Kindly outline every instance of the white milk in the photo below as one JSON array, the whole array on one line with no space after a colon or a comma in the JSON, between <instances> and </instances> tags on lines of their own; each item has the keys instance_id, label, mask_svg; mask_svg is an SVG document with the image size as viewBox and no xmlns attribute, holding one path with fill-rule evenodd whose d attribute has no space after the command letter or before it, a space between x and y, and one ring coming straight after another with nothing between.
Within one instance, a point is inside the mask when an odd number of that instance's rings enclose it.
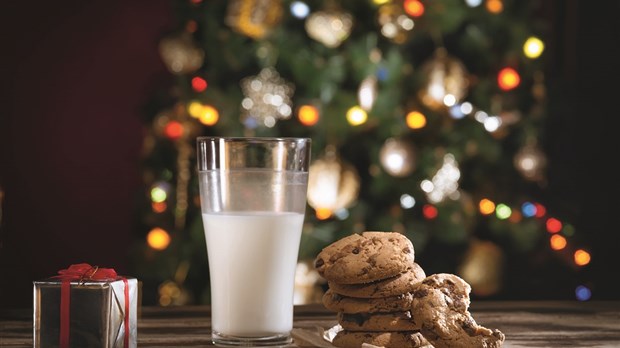
<instances>
[{"instance_id":1,"label":"white milk","mask_svg":"<svg viewBox=\"0 0 620 348\"><path fill-rule=\"evenodd\" d=\"M203 218L209 262L212 310L212 329L219 334L237 336L252 336L270 334L288 333L292 329L293 313L294 279L304 215L297 213L246 212L238 213L203 214Z\"/></svg>"}]
</instances>

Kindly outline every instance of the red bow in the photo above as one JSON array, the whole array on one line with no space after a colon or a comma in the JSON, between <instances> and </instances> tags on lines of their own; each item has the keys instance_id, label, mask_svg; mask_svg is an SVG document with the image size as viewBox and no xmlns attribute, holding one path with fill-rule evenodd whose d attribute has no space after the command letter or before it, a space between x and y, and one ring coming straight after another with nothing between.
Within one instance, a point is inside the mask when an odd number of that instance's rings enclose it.
<instances>
[{"instance_id":1,"label":"red bow","mask_svg":"<svg viewBox=\"0 0 620 348\"><path fill-rule=\"evenodd\" d=\"M125 277L119 277L114 269L108 268L101 268L97 266L92 266L86 263L70 265L67 269L58 271L59 276L55 277L61 279L61 299L60 304L61 308L60 313L61 317L60 324L60 348L69 348L70 310L70 297L71 281L77 280L81 283L85 281L98 280L100 281L105 280L114 281L112 280L122 279L124 283L125 311L124 326L125 324L124 348L129 347L129 312L130 308L129 303L129 291L128 282Z\"/></svg>"},{"instance_id":2,"label":"red bow","mask_svg":"<svg viewBox=\"0 0 620 348\"><path fill-rule=\"evenodd\" d=\"M58 271L59 277L64 280L78 280L82 281L89 280L116 280L118 276L115 270L110 268L101 268L97 266L92 266L86 263L79 264L75 264L68 267L70 268Z\"/></svg>"}]
</instances>

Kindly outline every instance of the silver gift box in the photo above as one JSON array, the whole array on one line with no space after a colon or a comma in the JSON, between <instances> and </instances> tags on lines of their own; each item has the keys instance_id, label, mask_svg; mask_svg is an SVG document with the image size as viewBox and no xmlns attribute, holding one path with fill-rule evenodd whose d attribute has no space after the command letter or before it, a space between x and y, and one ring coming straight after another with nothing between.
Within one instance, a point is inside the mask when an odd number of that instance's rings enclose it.
<instances>
[{"instance_id":1,"label":"silver gift box","mask_svg":"<svg viewBox=\"0 0 620 348\"><path fill-rule=\"evenodd\" d=\"M137 347L138 284L137 279L128 277L127 284L129 291L129 328L125 327L125 284L122 279L114 280L103 280L71 281L70 302L69 342L71 347L124 348ZM33 347L42 348L59 347L60 337L60 320L61 280L57 278L49 278L42 280L34 281L33 326ZM129 345L125 347L125 331L129 334Z\"/></svg>"}]
</instances>

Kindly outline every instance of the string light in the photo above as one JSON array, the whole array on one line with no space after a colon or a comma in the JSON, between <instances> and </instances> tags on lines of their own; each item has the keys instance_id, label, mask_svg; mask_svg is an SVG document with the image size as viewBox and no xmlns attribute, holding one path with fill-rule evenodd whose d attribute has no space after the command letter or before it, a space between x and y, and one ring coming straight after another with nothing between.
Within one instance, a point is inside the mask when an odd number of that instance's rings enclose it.
<instances>
[{"instance_id":1,"label":"string light","mask_svg":"<svg viewBox=\"0 0 620 348\"><path fill-rule=\"evenodd\" d=\"M438 215L438 211L436 207L432 205L428 204L425 204L422 209L424 217L430 220L436 218Z\"/></svg>"},{"instance_id":2,"label":"string light","mask_svg":"<svg viewBox=\"0 0 620 348\"><path fill-rule=\"evenodd\" d=\"M546 214L546 209L543 205L539 203L535 203L535 217L540 218L544 217Z\"/></svg>"},{"instance_id":3,"label":"string light","mask_svg":"<svg viewBox=\"0 0 620 348\"><path fill-rule=\"evenodd\" d=\"M184 132L184 128L182 124L180 122L176 121L171 121L166 124L164 131L165 136L172 140L177 140L183 136Z\"/></svg>"},{"instance_id":4,"label":"string light","mask_svg":"<svg viewBox=\"0 0 620 348\"><path fill-rule=\"evenodd\" d=\"M203 125L208 126L212 126L216 124L218 122L219 118L219 112L213 106L207 105L202 105L201 111L200 113L199 120Z\"/></svg>"},{"instance_id":5,"label":"string light","mask_svg":"<svg viewBox=\"0 0 620 348\"><path fill-rule=\"evenodd\" d=\"M368 116L365 110L358 106L354 106L349 109L346 114L346 118L350 125L357 126L363 124L367 121Z\"/></svg>"},{"instance_id":6,"label":"string light","mask_svg":"<svg viewBox=\"0 0 620 348\"><path fill-rule=\"evenodd\" d=\"M171 238L167 231L161 228L156 227L152 229L147 235L147 244L152 248L156 250L164 250L169 246Z\"/></svg>"},{"instance_id":7,"label":"string light","mask_svg":"<svg viewBox=\"0 0 620 348\"><path fill-rule=\"evenodd\" d=\"M152 202L158 203L163 202L167 199L167 191L162 188L158 186L156 186L152 188L150 193Z\"/></svg>"},{"instance_id":8,"label":"string light","mask_svg":"<svg viewBox=\"0 0 620 348\"><path fill-rule=\"evenodd\" d=\"M503 2L500 0L487 0L486 3L486 8L490 13L497 14L502 12L503 10Z\"/></svg>"},{"instance_id":9,"label":"string light","mask_svg":"<svg viewBox=\"0 0 620 348\"><path fill-rule=\"evenodd\" d=\"M512 212L511 208L505 204L501 203L497 205L496 210L496 215L498 219L502 220L507 219L511 216Z\"/></svg>"},{"instance_id":10,"label":"string light","mask_svg":"<svg viewBox=\"0 0 620 348\"><path fill-rule=\"evenodd\" d=\"M414 18L422 16L424 12L424 5L418 0L405 0L403 4L403 7L406 13Z\"/></svg>"},{"instance_id":11,"label":"string light","mask_svg":"<svg viewBox=\"0 0 620 348\"><path fill-rule=\"evenodd\" d=\"M290 6L290 9L291 13L295 18L302 19L306 18L309 15L310 11L309 6L305 3L301 1L293 1Z\"/></svg>"},{"instance_id":12,"label":"string light","mask_svg":"<svg viewBox=\"0 0 620 348\"><path fill-rule=\"evenodd\" d=\"M575 292L576 299L580 301L586 301L590 299L592 294L590 289L584 285L580 285L576 287Z\"/></svg>"},{"instance_id":13,"label":"string light","mask_svg":"<svg viewBox=\"0 0 620 348\"><path fill-rule=\"evenodd\" d=\"M533 36L528 38L525 42L523 47L523 51L526 57L533 59L538 58L542 53L544 49L544 43L538 38Z\"/></svg>"},{"instance_id":14,"label":"string light","mask_svg":"<svg viewBox=\"0 0 620 348\"><path fill-rule=\"evenodd\" d=\"M159 213L166 211L167 207L167 205L165 201L163 202L152 202L152 208L154 212Z\"/></svg>"},{"instance_id":15,"label":"string light","mask_svg":"<svg viewBox=\"0 0 620 348\"><path fill-rule=\"evenodd\" d=\"M562 227L562 223L557 219L553 218L549 218L546 222L546 228L549 233L557 233L561 231Z\"/></svg>"},{"instance_id":16,"label":"string light","mask_svg":"<svg viewBox=\"0 0 620 348\"><path fill-rule=\"evenodd\" d=\"M497 81L500 88L505 91L511 90L517 87L520 83L520 77L517 71L511 67L507 67L499 70Z\"/></svg>"},{"instance_id":17,"label":"string light","mask_svg":"<svg viewBox=\"0 0 620 348\"><path fill-rule=\"evenodd\" d=\"M208 85L206 80L200 77L197 76L192 78L191 83L193 90L197 92L201 92L205 91Z\"/></svg>"},{"instance_id":18,"label":"string light","mask_svg":"<svg viewBox=\"0 0 620 348\"><path fill-rule=\"evenodd\" d=\"M590 263L591 259L591 258L590 254L586 251L582 249L579 249L575 251L574 256L574 261L576 265L580 266L584 266Z\"/></svg>"},{"instance_id":19,"label":"string light","mask_svg":"<svg viewBox=\"0 0 620 348\"><path fill-rule=\"evenodd\" d=\"M558 234L555 234L551 236L550 241L550 245L552 249L558 251L564 249L567 245L567 239L562 236Z\"/></svg>"},{"instance_id":20,"label":"string light","mask_svg":"<svg viewBox=\"0 0 620 348\"><path fill-rule=\"evenodd\" d=\"M484 215L488 215L492 214L495 210L495 203L490 200L485 198L486 199L482 199L479 203L479 209L480 213Z\"/></svg>"},{"instance_id":21,"label":"string light","mask_svg":"<svg viewBox=\"0 0 620 348\"><path fill-rule=\"evenodd\" d=\"M420 129L426 126L427 122L425 115L418 111L410 111L406 116L406 123L408 127L415 130L416 129Z\"/></svg>"},{"instance_id":22,"label":"string light","mask_svg":"<svg viewBox=\"0 0 620 348\"><path fill-rule=\"evenodd\" d=\"M318 122L319 118L319 113L317 108L311 105L302 105L298 111L298 118L301 123L306 126L310 126L314 125Z\"/></svg>"}]
</instances>

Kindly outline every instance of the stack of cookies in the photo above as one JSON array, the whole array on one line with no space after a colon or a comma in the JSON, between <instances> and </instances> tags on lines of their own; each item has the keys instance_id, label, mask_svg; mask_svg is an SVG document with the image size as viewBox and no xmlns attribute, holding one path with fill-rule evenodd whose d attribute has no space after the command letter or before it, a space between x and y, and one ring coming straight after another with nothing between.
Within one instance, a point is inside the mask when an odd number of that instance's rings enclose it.
<instances>
[{"instance_id":1,"label":"stack of cookies","mask_svg":"<svg viewBox=\"0 0 620 348\"><path fill-rule=\"evenodd\" d=\"M456 275L443 273L426 276L425 272L415 261L413 243L402 234L395 232L364 232L350 235L329 245L320 252L315 260L315 267L320 275L327 280L328 288L322 299L325 307L336 312L340 329L333 339L331 344L341 348L360 348L364 343L387 348L433 347L438 348L500 348L506 338L502 332L485 328L477 324L468 311L471 286Z\"/></svg>"},{"instance_id":2,"label":"stack of cookies","mask_svg":"<svg viewBox=\"0 0 620 348\"><path fill-rule=\"evenodd\" d=\"M386 347L421 347L430 345L420 332L421 326L410 313L414 297L412 292L426 277L423 270L415 261L414 248L410 240L402 234L394 232L365 232L360 234L353 234L333 243L321 251L315 261L315 266L319 274L328 281L328 289L322 300L326 308L337 312L337 318L342 330L338 332L332 342L335 346L345 348L353 347L358 348L364 343Z\"/></svg>"}]
</instances>

